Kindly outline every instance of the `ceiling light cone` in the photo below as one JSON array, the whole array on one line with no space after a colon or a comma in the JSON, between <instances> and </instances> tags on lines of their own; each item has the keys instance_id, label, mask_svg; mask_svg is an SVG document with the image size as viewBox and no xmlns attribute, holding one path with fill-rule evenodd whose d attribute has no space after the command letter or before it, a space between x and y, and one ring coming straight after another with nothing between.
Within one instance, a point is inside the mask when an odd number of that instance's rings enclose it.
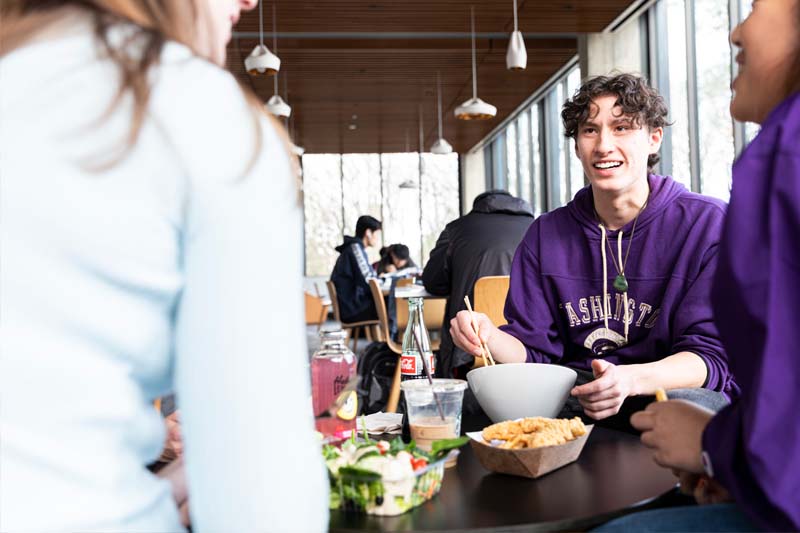
<instances>
[{"instance_id":1,"label":"ceiling light cone","mask_svg":"<svg viewBox=\"0 0 800 533\"><path fill-rule=\"evenodd\" d=\"M497 108L483 101L479 98L473 97L456 108L454 112L456 118L462 120L487 120L495 117L497 112Z\"/></svg>"},{"instance_id":2,"label":"ceiling light cone","mask_svg":"<svg viewBox=\"0 0 800 533\"><path fill-rule=\"evenodd\" d=\"M506 56L506 62L508 70L517 71L524 70L527 65L527 54L523 37L521 31L514 31L511 34Z\"/></svg>"},{"instance_id":3,"label":"ceiling light cone","mask_svg":"<svg viewBox=\"0 0 800 533\"><path fill-rule=\"evenodd\" d=\"M291 107L278 95L273 95L268 101L266 105L267 110L272 114L279 117L283 117L288 118L291 114Z\"/></svg>"},{"instance_id":4,"label":"ceiling light cone","mask_svg":"<svg viewBox=\"0 0 800 533\"><path fill-rule=\"evenodd\" d=\"M446 155L452 153L453 149L449 142L442 138L440 138L431 146L430 152L437 155Z\"/></svg>"},{"instance_id":5,"label":"ceiling light cone","mask_svg":"<svg viewBox=\"0 0 800 533\"><path fill-rule=\"evenodd\" d=\"M257 76L262 75L270 76L274 75L280 70L281 60L274 54L263 44L258 44L245 60L245 67L249 75Z\"/></svg>"}]
</instances>

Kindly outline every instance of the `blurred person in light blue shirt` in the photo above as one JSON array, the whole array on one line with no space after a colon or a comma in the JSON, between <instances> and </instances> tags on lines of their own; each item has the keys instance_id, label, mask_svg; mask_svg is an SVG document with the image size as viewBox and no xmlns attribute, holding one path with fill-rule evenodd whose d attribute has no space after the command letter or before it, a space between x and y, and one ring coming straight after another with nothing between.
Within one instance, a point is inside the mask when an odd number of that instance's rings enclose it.
<instances>
[{"instance_id":1,"label":"blurred person in light blue shirt","mask_svg":"<svg viewBox=\"0 0 800 533\"><path fill-rule=\"evenodd\" d=\"M226 44L242 11L254 8L257 0L93 0L53 2L6 0L0 6L0 117L0 391L0 531L182 531L177 506L188 494L194 531L327 530L328 480L313 430L307 367L302 294L302 220L296 170L286 151L286 136L247 97L224 66ZM170 471L172 484L151 474L144 466L157 458L165 439L164 423L151 400L174 390L180 407L186 473Z\"/></svg>"}]
</instances>

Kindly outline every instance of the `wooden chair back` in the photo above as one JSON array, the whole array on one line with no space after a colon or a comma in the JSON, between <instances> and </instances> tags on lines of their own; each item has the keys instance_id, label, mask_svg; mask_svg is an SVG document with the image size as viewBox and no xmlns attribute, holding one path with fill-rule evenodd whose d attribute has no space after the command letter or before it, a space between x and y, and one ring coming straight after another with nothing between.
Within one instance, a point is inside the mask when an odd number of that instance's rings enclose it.
<instances>
[{"instance_id":1,"label":"wooden chair back","mask_svg":"<svg viewBox=\"0 0 800 533\"><path fill-rule=\"evenodd\" d=\"M327 280L326 284L333 309L334 319L338 322L342 323L339 306L338 297L335 285L332 280Z\"/></svg>"},{"instance_id":2,"label":"wooden chair back","mask_svg":"<svg viewBox=\"0 0 800 533\"><path fill-rule=\"evenodd\" d=\"M447 298L426 298L424 301L423 314L424 312L425 326L429 332L439 332L442 328L444 321L447 303Z\"/></svg>"},{"instance_id":3,"label":"wooden chair back","mask_svg":"<svg viewBox=\"0 0 800 533\"><path fill-rule=\"evenodd\" d=\"M477 280L474 287L474 311L486 314L495 326L507 324L503 312L507 295L509 288L509 276L486 276Z\"/></svg>"},{"instance_id":4,"label":"wooden chair back","mask_svg":"<svg viewBox=\"0 0 800 533\"><path fill-rule=\"evenodd\" d=\"M381 288L380 282L374 278L369 280L370 289L378 316L378 327L382 336L391 350L399 355L402 353L402 347L393 341L390 336L388 314L386 305Z\"/></svg>"},{"instance_id":5,"label":"wooden chair back","mask_svg":"<svg viewBox=\"0 0 800 533\"><path fill-rule=\"evenodd\" d=\"M388 315L386 305L383 296L380 283L377 279L369 279L370 288L378 315L378 326L383 337L389 348L398 355L398 359L386 407L386 412L391 413L395 413L399 402L401 377L401 371L400 356L402 352L402 347L393 341L390 337Z\"/></svg>"},{"instance_id":6,"label":"wooden chair back","mask_svg":"<svg viewBox=\"0 0 800 533\"><path fill-rule=\"evenodd\" d=\"M320 297L304 292L305 300L305 320L307 325L320 325L325 322L325 320L329 306L329 304Z\"/></svg>"}]
</instances>

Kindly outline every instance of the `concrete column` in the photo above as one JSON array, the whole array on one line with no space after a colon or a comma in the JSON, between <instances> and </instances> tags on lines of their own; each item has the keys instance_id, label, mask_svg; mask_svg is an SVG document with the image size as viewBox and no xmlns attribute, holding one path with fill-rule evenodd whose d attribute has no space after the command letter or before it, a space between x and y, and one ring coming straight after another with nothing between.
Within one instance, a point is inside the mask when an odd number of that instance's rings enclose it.
<instances>
[{"instance_id":1,"label":"concrete column","mask_svg":"<svg viewBox=\"0 0 800 533\"><path fill-rule=\"evenodd\" d=\"M582 78L613 73L627 72L646 75L647 60L646 50L643 46L645 36L642 30L641 21L637 18L630 21L612 33L598 33L588 34L579 38L579 51L581 58L581 72Z\"/></svg>"},{"instance_id":2,"label":"concrete column","mask_svg":"<svg viewBox=\"0 0 800 533\"><path fill-rule=\"evenodd\" d=\"M461 156L460 158L462 182L461 185L461 209L464 214L469 212L472 208L472 204L475 197L487 190L487 181L485 169L483 148L473 153L469 153Z\"/></svg>"}]
</instances>

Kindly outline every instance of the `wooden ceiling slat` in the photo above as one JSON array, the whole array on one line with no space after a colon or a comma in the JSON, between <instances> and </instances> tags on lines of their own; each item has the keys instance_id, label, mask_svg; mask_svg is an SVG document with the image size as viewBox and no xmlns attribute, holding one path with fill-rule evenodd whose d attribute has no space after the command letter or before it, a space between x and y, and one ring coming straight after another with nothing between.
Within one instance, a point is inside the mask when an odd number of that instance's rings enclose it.
<instances>
[{"instance_id":1,"label":"wooden ceiling slat","mask_svg":"<svg viewBox=\"0 0 800 533\"><path fill-rule=\"evenodd\" d=\"M459 0L277 0L278 31L292 32L327 31L345 32L352 31L419 32L461 32L469 30L469 6L475 5L477 31L507 31L512 28L512 0L477 0L470 2ZM595 32L603 29L630 4L630 0L518 0L519 25L524 32ZM238 31L258 31L258 15L256 10L244 16L237 26ZM270 1L264 5L265 29L271 28L272 13Z\"/></svg>"},{"instance_id":2,"label":"wooden ceiling slat","mask_svg":"<svg viewBox=\"0 0 800 533\"><path fill-rule=\"evenodd\" d=\"M282 60L280 91L293 107L292 127L296 142L310 153L335 152L383 152L404 151L409 137L412 151L418 149L418 105L423 105L423 127L426 149L437 137L435 91L437 70L442 76L444 135L459 153L471 148L577 53L577 40L559 37L566 33L601 30L630 5L632 0L520 0L520 28L525 31L556 34L555 38L540 38L527 40L528 68L520 73L505 70L506 39L478 39L476 44L478 68L478 89L480 97L498 107L498 117L487 122L467 123L454 119L453 109L471 96L471 59L469 38L412 38L418 32L466 32L469 24L469 3L455 0L278 0L278 31L315 34L372 33L373 38L324 37L310 38L284 38L278 41L278 54ZM265 102L273 93L273 79L247 76L242 61L258 42L255 38L234 38L228 47L229 69ZM511 0L475 0L477 31L482 32L506 32L511 27ZM235 32L258 32L258 11L243 14ZM409 38L375 38L375 32L408 32ZM271 3L264 4L265 29L271 28Z\"/></svg>"}]
</instances>

